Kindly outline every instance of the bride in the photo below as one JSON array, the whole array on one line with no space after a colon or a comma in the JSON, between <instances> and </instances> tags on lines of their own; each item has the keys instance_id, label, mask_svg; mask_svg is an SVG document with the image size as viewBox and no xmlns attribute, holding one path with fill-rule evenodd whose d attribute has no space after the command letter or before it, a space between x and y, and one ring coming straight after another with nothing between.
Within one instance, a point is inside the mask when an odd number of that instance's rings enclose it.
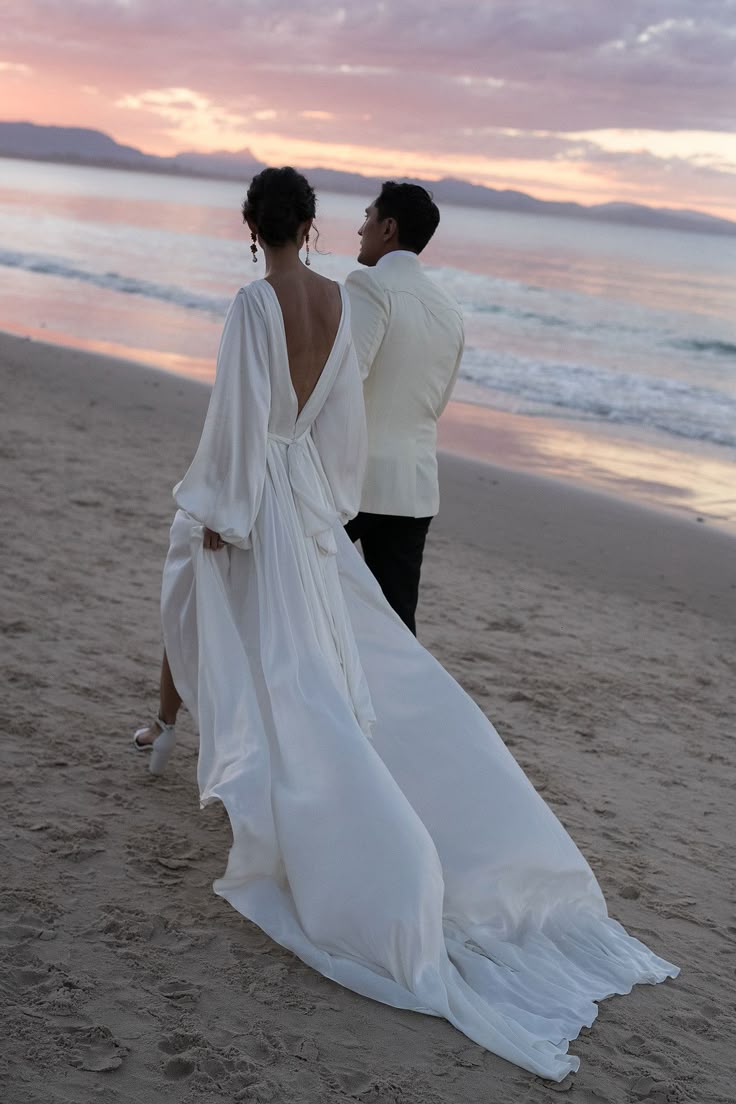
<instances>
[{"instance_id":1,"label":"bride","mask_svg":"<svg viewBox=\"0 0 736 1104\"><path fill-rule=\"evenodd\" d=\"M315 217L315 194L303 176L288 168L264 170L252 181L243 214L266 259L266 277L239 290L228 312L218 356L216 381L196 456L174 492L177 506L163 578L162 616L165 645L159 720L135 733L137 746L151 749L151 770L159 774L174 746L176 713L182 699L200 728L198 779L202 806L221 800L229 814L233 838L226 871L213 888L240 912L326 977L385 1004L444 1017L475 1042L528 1070L557 1082L580 1065L567 1046L597 1015L596 1001L678 973L609 917L597 880L570 837L531 785L481 711L398 619L342 527L358 510L365 449L365 428L360 377L351 340L348 299L340 286L310 271L299 258Z\"/></svg>"}]
</instances>

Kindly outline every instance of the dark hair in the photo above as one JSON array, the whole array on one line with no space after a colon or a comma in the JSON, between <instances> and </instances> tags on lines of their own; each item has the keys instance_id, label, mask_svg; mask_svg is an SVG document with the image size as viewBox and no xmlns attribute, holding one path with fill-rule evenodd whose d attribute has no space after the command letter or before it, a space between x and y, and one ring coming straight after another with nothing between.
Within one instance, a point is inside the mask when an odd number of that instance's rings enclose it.
<instances>
[{"instance_id":1,"label":"dark hair","mask_svg":"<svg viewBox=\"0 0 736 1104\"><path fill-rule=\"evenodd\" d=\"M440 213L430 193L424 188L416 184L386 181L375 204L380 219L395 218L398 228L398 243L402 247L420 254L433 235L440 221Z\"/></svg>"},{"instance_id":2,"label":"dark hair","mask_svg":"<svg viewBox=\"0 0 736 1104\"><path fill-rule=\"evenodd\" d=\"M304 176L291 167L279 168L266 168L254 177L249 187L242 209L243 219L250 218L256 226L261 239L270 246L279 246L295 240L299 226L316 216L316 199L314 190Z\"/></svg>"}]
</instances>

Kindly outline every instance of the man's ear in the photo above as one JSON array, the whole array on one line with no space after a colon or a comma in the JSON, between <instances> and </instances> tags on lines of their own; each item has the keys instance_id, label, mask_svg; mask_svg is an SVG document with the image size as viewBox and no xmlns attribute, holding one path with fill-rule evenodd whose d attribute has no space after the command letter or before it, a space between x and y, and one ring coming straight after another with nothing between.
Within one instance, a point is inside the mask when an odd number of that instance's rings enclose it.
<instances>
[{"instance_id":1,"label":"man's ear","mask_svg":"<svg viewBox=\"0 0 736 1104\"><path fill-rule=\"evenodd\" d=\"M397 234L398 226L396 219L388 216L383 222L383 233L384 241L389 241Z\"/></svg>"}]
</instances>

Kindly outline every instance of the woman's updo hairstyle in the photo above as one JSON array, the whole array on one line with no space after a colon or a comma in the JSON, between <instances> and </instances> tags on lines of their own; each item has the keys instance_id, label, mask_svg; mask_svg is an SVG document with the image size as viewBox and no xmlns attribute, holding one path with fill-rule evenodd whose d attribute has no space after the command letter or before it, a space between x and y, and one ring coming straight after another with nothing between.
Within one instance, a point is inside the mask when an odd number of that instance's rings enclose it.
<instances>
[{"instance_id":1,"label":"woman's updo hairstyle","mask_svg":"<svg viewBox=\"0 0 736 1104\"><path fill-rule=\"evenodd\" d=\"M266 244L275 247L296 241L299 226L316 216L316 199L314 190L304 176L289 166L281 168L266 168L253 178L243 204L242 211L244 221L250 218L257 228L260 237Z\"/></svg>"}]
</instances>

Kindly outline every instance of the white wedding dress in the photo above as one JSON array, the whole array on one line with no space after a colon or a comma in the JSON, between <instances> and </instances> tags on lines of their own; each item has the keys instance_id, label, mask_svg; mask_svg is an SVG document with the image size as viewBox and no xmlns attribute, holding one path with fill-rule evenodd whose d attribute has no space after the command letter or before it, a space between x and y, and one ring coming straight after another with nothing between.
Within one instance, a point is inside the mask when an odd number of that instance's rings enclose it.
<instances>
[{"instance_id":1,"label":"white wedding dress","mask_svg":"<svg viewBox=\"0 0 736 1104\"><path fill-rule=\"evenodd\" d=\"M214 886L236 909L322 974L361 994L394 1006L444 1017L476 1043L543 1077L560 1080L580 1065L566 1047L597 1014L595 1001L678 973L609 917L597 880L566 831L533 788L484 715L393 613L341 526L358 508L365 444L361 383L350 336L347 295L334 347L315 390L300 415L289 372L282 315L273 287L263 279L238 292L228 314L218 358L217 376L198 452L174 495L178 504L164 576L162 602L164 638L175 683L201 732L198 774L202 804L222 800L232 823L233 842L225 874ZM215 554L202 547L202 525L220 532L229 547Z\"/></svg>"}]
</instances>

